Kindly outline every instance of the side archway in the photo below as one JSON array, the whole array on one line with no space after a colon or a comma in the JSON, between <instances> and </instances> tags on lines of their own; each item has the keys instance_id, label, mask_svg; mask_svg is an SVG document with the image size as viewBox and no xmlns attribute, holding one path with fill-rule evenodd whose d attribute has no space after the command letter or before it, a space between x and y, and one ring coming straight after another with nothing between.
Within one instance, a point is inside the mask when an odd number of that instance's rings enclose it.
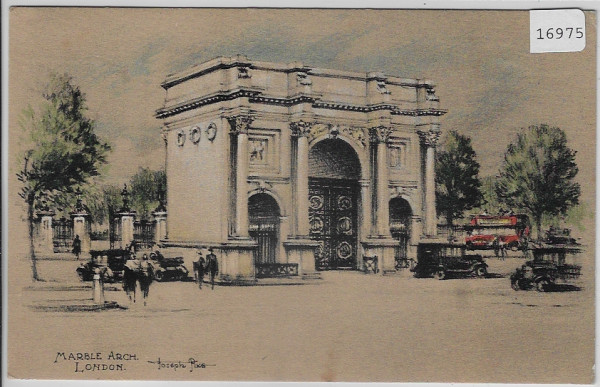
<instances>
[{"instance_id":1,"label":"side archway","mask_svg":"<svg viewBox=\"0 0 600 387\"><path fill-rule=\"evenodd\" d=\"M255 264L269 264L276 263L278 258L278 253L280 221L280 208L275 199L270 195L266 193L257 193L249 197L248 201L249 223L249 231L250 237L256 241L258 245L255 255Z\"/></svg>"},{"instance_id":2,"label":"side archway","mask_svg":"<svg viewBox=\"0 0 600 387\"><path fill-rule=\"evenodd\" d=\"M393 238L399 241L399 245L396 249L395 256L396 264L396 268L399 269L408 267L408 248L411 238L411 222L413 213L410 205L408 201L401 197L397 197L390 200L389 205L390 233L391 232Z\"/></svg>"}]
</instances>

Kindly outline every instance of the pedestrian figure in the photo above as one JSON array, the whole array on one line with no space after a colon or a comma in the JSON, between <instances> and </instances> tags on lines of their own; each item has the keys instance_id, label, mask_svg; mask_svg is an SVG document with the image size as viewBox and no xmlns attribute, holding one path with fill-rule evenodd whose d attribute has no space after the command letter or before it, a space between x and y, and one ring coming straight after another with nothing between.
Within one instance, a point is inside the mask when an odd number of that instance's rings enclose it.
<instances>
[{"instance_id":1,"label":"pedestrian figure","mask_svg":"<svg viewBox=\"0 0 600 387\"><path fill-rule=\"evenodd\" d=\"M506 256L506 247L507 247L505 242L504 241L500 241L499 244L501 257L503 261L504 260Z\"/></svg>"},{"instance_id":2,"label":"pedestrian figure","mask_svg":"<svg viewBox=\"0 0 600 387\"><path fill-rule=\"evenodd\" d=\"M208 248L209 253L206 258L206 271L210 274L211 289L214 290L214 281L215 277L218 273L218 263L216 255L213 252L213 248Z\"/></svg>"},{"instance_id":3,"label":"pedestrian figure","mask_svg":"<svg viewBox=\"0 0 600 387\"><path fill-rule=\"evenodd\" d=\"M495 236L493 241L492 244L494 251L495 257L499 257L500 249L500 244L498 236Z\"/></svg>"},{"instance_id":4,"label":"pedestrian figure","mask_svg":"<svg viewBox=\"0 0 600 387\"><path fill-rule=\"evenodd\" d=\"M194 277L197 282L200 289L202 289L202 284L205 272L206 262L202 254L202 251L198 251L198 260L193 263Z\"/></svg>"},{"instance_id":5,"label":"pedestrian figure","mask_svg":"<svg viewBox=\"0 0 600 387\"><path fill-rule=\"evenodd\" d=\"M138 277L138 273L140 272L140 261L136 259L135 255L131 255L129 259L125 263L123 275L123 288L130 300L130 301L136 302L136 285Z\"/></svg>"},{"instance_id":6,"label":"pedestrian figure","mask_svg":"<svg viewBox=\"0 0 600 387\"><path fill-rule=\"evenodd\" d=\"M76 257L78 261L81 253L81 241L78 234L75 238L73 242L72 254L73 253Z\"/></svg>"},{"instance_id":7,"label":"pedestrian figure","mask_svg":"<svg viewBox=\"0 0 600 387\"><path fill-rule=\"evenodd\" d=\"M140 288L142 292L144 300L144 306L146 306L149 289L154 277L154 271L152 265L148 260L148 257L145 253L140 264L140 269L138 277Z\"/></svg>"},{"instance_id":8,"label":"pedestrian figure","mask_svg":"<svg viewBox=\"0 0 600 387\"><path fill-rule=\"evenodd\" d=\"M132 240L130 244L126 247L126 250L128 250L129 254L135 254L137 249L136 243L135 240Z\"/></svg>"}]
</instances>

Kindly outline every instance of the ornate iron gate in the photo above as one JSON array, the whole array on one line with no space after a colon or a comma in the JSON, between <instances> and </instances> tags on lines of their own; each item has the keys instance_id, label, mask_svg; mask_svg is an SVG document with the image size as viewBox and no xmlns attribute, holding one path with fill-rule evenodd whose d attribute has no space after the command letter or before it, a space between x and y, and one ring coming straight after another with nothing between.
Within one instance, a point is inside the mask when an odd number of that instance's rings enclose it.
<instances>
[{"instance_id":1,"label":"ornate iron gate","mask_svg":"<svg viewBox=\"0 0 600 387\"><path fill-rule=\"evenodd\" d=\"M134 222L134 228L133 237L139 249L148 249L153 247L155 243L154 239L155 229L155 224L153 221L141 220Z\"/></svg>"},{"instance_id":2,"label":"ornate iron gate","mask_svg":"<svg viewBox=\"0 0 600 387\"><path fill-rule=\"evenodd\" d=\"M400 242L399 245L395 249L395 265L396 269L400 269L411 268L412 261L408 258L408 246L410 242L411 228L411 220L412 212L409 204L405 199L399 198L395 198L390 201L390 229L392 237Z\"/></svg>"},{"instance_id":3,"label":"ornate iron gate","mask_svg":"<svg viewBox=\"0 0 600 387\"><path fill-rule=\"evenodd\" d=\"M249 230L250 237L256 241L257 241L258 247L255 254L255 260L256 264L271 264L276 263L277 237L277 227L276 220L268 219L251 219Z\"/></svg>"},{"instance_id":4,"label":"ornate iron gate","mask_svg":"<svg viewBox=\"0 0 600 387\"><path fill-rule=\"evenodd\" d=\"M62 217L56 221L52 223L53 231L53 244L55 252L70 252L72 248L73 238L74 240L73 220Z\"/></svg>"},{"instance_id":5,"label":"ornate iron gate","mask_svg":"<svg viewBox=\"0 0 600 387\"><path fill-rule=\"evenodd\" d=\"M357 183L350 180L311 178L309 182L309 208L310 236L320 244L315 256L317 270L348 269L356 268L357 246Z\"/></svg>"}]
</instances>

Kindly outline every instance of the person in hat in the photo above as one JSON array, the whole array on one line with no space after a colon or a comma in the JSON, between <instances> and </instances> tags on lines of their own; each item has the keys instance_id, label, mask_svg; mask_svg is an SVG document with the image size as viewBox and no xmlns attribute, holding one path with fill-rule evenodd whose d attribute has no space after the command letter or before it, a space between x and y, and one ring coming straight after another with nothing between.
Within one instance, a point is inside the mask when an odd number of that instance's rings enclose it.
<instances>
[{"instance_id":1,"label":"person in hat","mask_svg":"<svg viewBox=\"0 0 600 387\"><path fill-rule=\"evenodd\" d=\"M81 241L79 235L76 235L74 240L73 241L73 245L72 252L76 257L77 260L79 260L81 252Z\"/></svg>"},{"instance_id":2,"label":"person in hat","mask_svg":"<svg viewBox=\"0 0 600 387\"><path fill-rule=\"evenodd\" d=\"M138 279L142 293L144 301L144 306L146 306L149 292L149 288L153 280L154 276L154 270L152 264L150 263L146 254L144 254L141 261L139 275Z\"/></svg>"},{"instance_id":3,"label":"person in hat","mask_svg":"<svg viewBox=\"0 0 600 387\"><path fill-rule=\"evenodd\" d=\"M206 271L209 273L210 277L211 289L215 290L214 289L214 281L215 277L218 273L218 263L216 255L213 252L213 248L208 248L209 253L206 258Z\"/></svg>"},{"instance_id":4,"label":"person in hat","mask_svg":"<svg viewBox=\"0 0 600 387\"><path fill-rule=\"evenodd\" d=\"M193 263L194 277L197 282L200 289L202 289L202 284L205 273L205 270L206 262L203 256L202 251L203 250L199 250L198 253L198 260Z\"/></svg>"}]
</instances>

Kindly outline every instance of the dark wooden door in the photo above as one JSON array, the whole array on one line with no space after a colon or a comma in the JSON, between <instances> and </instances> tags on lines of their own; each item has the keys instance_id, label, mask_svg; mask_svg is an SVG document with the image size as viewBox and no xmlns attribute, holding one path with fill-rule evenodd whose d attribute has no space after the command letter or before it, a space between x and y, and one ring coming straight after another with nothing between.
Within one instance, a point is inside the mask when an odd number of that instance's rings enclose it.
<instances>
[{"instance_id":1,"label":"dark wooden door","mask_svg":"<svg viewBox=\"0 0 600 387\"><path fill-rule=\"evenodd\" d=\"M357 182L346 180L311 178L309 182L309 207L310 237L320 243L315 257L317 270L352 269L356 268L357 246Z\"/></svg>"}]
</instances>

